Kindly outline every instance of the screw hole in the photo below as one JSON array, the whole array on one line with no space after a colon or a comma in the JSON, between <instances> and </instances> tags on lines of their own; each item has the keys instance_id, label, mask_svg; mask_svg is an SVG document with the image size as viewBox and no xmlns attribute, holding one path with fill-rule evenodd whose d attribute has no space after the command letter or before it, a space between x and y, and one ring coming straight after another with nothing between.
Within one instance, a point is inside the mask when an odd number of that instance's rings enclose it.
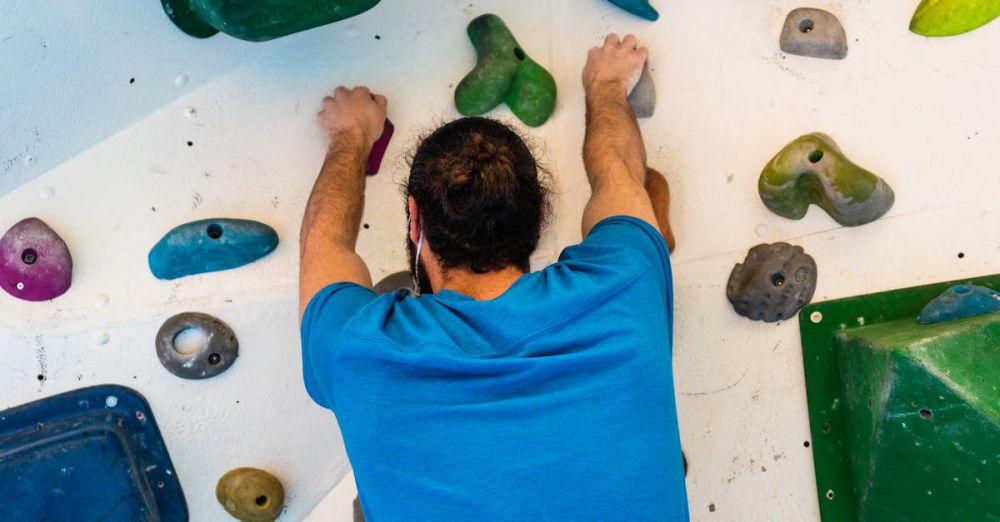
<instances>
[{"instance_id":1,"label":"screw hole","mask_svg":"<svg viewBox=\"0 0 1000 522\"><path fill-rule=\"evenodd\" d=\"M968 286L964 285L959 285L954 288L954 292L958 294L965 294L970 292L970 288Z\"/></svg>"},{"instance_id":2,"label":"screw hole","mask_svg":"<svg viewBox=\"0 0 1000 522\"><path fill-rule=\"evenodd\" d=\"M364 225L363 223L363 228L367 230L368 229L370 228L370 225L366 223Z\"/></svg>"},{"instance_id":3,"label":"screw hole","mask_svg":"<svg viewBox=\"0 0 1000 522\"><path fill-rule=\"evenodd\" d=\"M268 497L265 495L261 495L255 498L255 504L260 507L265 507L268 505L269 501Z\"/></svg>"},{"instance_id":4,"label":"screw hole","mask_svg":"<svg viewBox=\"0 0 1000 522\"><path fill-rule=\"evenodd\" d=\"M822 429L823 433L829 433L831 429L831 426L828 424L823 424Z\"/></svg>"},{"instance_id":5,"label":"screw hole","mask_svg":"<svg viewBox=\"0 0 1000 522\"><path fill-rule=\"evenodd\" d=\"M808 441L804 441L803 445L805 446L803 447L809 448L811 445L812 444Z\"/></svg>"},{"instance_id":6,"label":"screw hole","mask_svg":"<svg viewBox=\"0 0 1000 522\"><path fill-rule=\"evenodd\" d=\"M526 59L526 54L521 48L517 47L513 50L515 57L520 61L522 61Z\"/></svg>"},{"instance_id":7,"label":"screw hole","mask_svg":"<svg viewBox=\"0 0 1000 522\"><path fill-rule=\"evenodd\" d=\"M223 230L221 226L217 224L210 224L206 230L207 235L212 239L217 239L221 238L223 234Z\"/></svg>"},{"instance_id":8,"label":"screw hole","mask_svg":"<svg viewBox=\"0 0 1000 522\"><path fill-rule=\"evenodd\" d=\"M193 145L193 141L189 141L191 140L187 141L186 143L188 147L192 147Z\"/></svg>"},{"instance_id":9,"label":"screw hole","mask_svg":"<svg viewBox=\"0 0 1000 522\"><path fill-rule=\"evenodd\" d=\"M135 79L133 76L131 79L130 77L129 84L133 84L135 83Z\"/></svg>"},{"instance_id":10,"label":"screw hole","mask_svg":"<svg viewBox=\"0 0 1000 522\"><path fill-rule=\"evenodd\" d=\"M135 416L137 419L141 421L145 419L145 415L140 411L136 411Z\"/></svg>"},{"instance_id":11,"label":"screw hole","mask_svg":"<svg viewBox=\"0 0 1000 522\"><path fill-rule=\"evenodd\" d=\"M807 33L811 32L814 28L814 22L810 19L804 19L799 23L799 28L802 33Z\"/></svg>"},{"instance_id":12,"label":"screw hole","mask_svg":"<svg viewBox=\"0 0 1000 522\"><path fill-rule=\"evenodd\" d=\"M959 252L957 256L960 259L964 258L965 256L964 252Z\"/></svg>"},{"instance_id":13,"label":"screw hole","mask_svg":"<svg viewBox=\"0 0 1000 522\"><path fill-rule=\"evenodd\" d=\"M45 380L45 376L42 374L38 374L37 377L36 377L39 382L41 382Z\"/></svg>"},{"instance_id":14,"label":"screw hole","mask_svg":"<svg viewBox=\"0 0 1000 522\"><path fill-rule=\"evenodd\" d=\"M925 409L920 409L919 412L920 416L925 419L930 419L933 417L933 413L931 410Z\"/></svg>"},{"instance_id":15,"label":"screw hole","mask_svg":"<svg viewBox=\"0 0 1000 522\"><path fill-rule=\"evenodd\" d=\"M30 265L34 264L37 260L37 252L30 248L23 251L21 256L22 260L26 265Z\"/></svg>"},{"instance_id":16,"label":"screw hole","mask_svg":"<svg viewBox=\"0 0 1000 522\"><path fill-rule=\"evenodd\" d=\"M208 360L209 364L214 365L218 365L221 361L221 356L217 353L213 353L209 355Z\"/></svg>"},{"instance_id":17,"label":"screw hole","mask_svg":"<svg viewBox=\"0 0 1000 522\"><path fill-rule=\"evenodd\" d=\"M825 495L828 500L833 500L835 495L833 490L828 490Z\"/></svg>"},{"instance_id":18,"label":"screw hole","mask_svg":"<svg viewBox=\"0 0 1000 522\"><path fill-rule=\"evenodd\" d=\"M815 150L810 152L808 158L811 163L817 163L823 159L824 155L823 151L819 150Z\"/></svg>"},{"instance_id":19,"label":"screw hole","mask_svg":"<svg viewBox=\"0 0 1000 522\"><path fill-rule=\"evenodd\" d=\"M776 287L780 287L784 285L785 281L785 277L780 273L774 273L771 277L771 281L772 285Z\"/></svg>"}]
</instances>

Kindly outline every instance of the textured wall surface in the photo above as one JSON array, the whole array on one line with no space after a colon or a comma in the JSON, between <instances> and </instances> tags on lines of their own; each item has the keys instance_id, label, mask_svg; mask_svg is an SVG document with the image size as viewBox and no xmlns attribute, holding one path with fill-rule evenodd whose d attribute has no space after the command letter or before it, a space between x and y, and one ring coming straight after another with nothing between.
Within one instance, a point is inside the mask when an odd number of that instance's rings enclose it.
<instances>
[{"instance_id":1,"label":"textured wall surface","mask_svg":"<svg viewBox=\"0 0 1000 522\"><path fill-rule=\"evenodd\" d=\"M233 466L268 468L284 481L289 494L285 520L301 520L349 470L334 417L310 402L301 385L295 310L298 225L309 190L324 152L313 118L322 96L338 84L368 84L387 95L397 132L380 174L369 181L360 249L376 279L405 267L402 200L397 183L405 177L405 154L421 133L454 116L452 89L475 62L464 26L476 15L492 11L504 18L529 54L553 73L560 89L557 111L546 126L526 130L503 108L494 114L526 131L559 184L555 217L534 259L536 266L555 259L561 248L580 240L579 220L589 192L580 161L584 116L579 74L588 48L609 31L636 32L649 47L660 100L655 117L642 123L651 163L671 181L678 248L673 258L676 297L675 376L692 514L694 520L811 520L819 517L811 458L799 336L795 320L769 325L737 317L724 296L729 270L758 242L787 241L804 247L820 266L816 301L1000 271L1000 174L994 161L1000 142L1000 67L991 58L1000 44L1000 24L952 39L928 40L905 30L917 2L826 2L847 29L851 53L841 62L784 55L777 46L784 15L799 4L789 1L653 0L664 16L655 25L631 16L600 0L437 0L430 2L387 0L360 17L267 43L250 45L222 35L196 41L174 29L155 1L110 0L97 9L88 2L22 2L6 10L0 27L0 229L32 215L43 219L67 241L75 260L73 288L52 303L30 304L0 294L1 408L82 386L114 382L134 387L148 397L168 444L195 520L228 520L213 496L215 480ZM756 177L773 154L795 137L813 131L829 132L853 161L885 178L897 192L896 206L881 220L857 229L842 228L816 207L800 222L769 214L756 195ZM164 282L151 277L144 256L162 234L180 223L210 217L254 218L274 226L282 240L276 252L246 268ZM180 311L210 312L235 327L242 355L227 373L203 383L178 379L158 365L153 340L162 321ZM311 519L349 520L350 484L343 483Z\"/></svg>"}]
</instances>

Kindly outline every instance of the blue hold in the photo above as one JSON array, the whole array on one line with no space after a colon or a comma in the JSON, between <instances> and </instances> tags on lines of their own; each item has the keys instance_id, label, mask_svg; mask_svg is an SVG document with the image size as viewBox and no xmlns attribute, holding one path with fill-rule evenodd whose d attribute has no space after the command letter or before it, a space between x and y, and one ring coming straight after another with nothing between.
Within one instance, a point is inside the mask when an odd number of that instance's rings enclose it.
<instances>
[{"instance_id":1,"label":"blue hold","mask_svg":"<svg viewBox=\"0 0 1000 522\"><path fill-rule=\"evenodd\" d=\"M608 0L613 4L631 13L648 20L655 21L659 18L659 13L650 5L648 0Z\"/></svg>"},{"instance_id":2,"label":"blue hold","mask_svg":"<svg viewBox=\"0 0 1000 522\"><path fill-rule=\"evenodd\" d=\"M156 278L169 280L196 274L231 269L250 263L267 255L275 249L278 243L277 233L269 226L256 221L233 219L212 219L192 222L177 227L170 231L153 247L148 257L149 267Z\"/></svg>"},{"instance_id":3,"label":"blue hold","mask_svg":"<svg viewBox=\"0 0 1000 522\"><path fill-rule=\"evenodd\" d=\"M1000 293L986 287L970 285L956 285L934 299L923 308L917 318L917 324L932 324L957 319L972 317L1000 311Z\"/></svg>"}]
</instances>

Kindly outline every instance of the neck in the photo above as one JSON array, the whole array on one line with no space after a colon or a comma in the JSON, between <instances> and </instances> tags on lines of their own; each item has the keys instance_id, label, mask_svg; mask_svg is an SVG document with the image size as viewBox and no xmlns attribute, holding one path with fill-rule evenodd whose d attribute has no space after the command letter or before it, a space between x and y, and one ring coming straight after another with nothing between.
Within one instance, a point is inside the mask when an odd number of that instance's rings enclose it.
<instances>
[{"instance_id":1,"label":"neck","mask_svg":"<svg viewBox=\"0 0 1000 522\"><path fill-rule=\"evenodd\" d=\"M436 291L449 290L468 296L476 300L490 300L500 296L519 278L525 274L524 270L510 266L502 269L481 274L463 269L453 269L443 273L433 274L431 278L432 285Z\"/></svg>"}]
</instances>

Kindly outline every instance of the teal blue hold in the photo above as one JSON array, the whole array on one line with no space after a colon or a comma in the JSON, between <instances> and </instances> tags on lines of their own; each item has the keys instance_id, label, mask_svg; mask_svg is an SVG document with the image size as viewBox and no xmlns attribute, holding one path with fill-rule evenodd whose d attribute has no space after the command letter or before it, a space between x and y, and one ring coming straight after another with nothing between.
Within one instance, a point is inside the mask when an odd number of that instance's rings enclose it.
<instances>
[{"instance_id":1,"label":"teal blue hold","mask_svg":"<svg viewBox=\"0 0 1000 522\"><path fill-rule=\"evenodd\" d=\"M236 268L252 262L267 255L277 247L278 239L276 231L268 225L255 221L235 219L208 219L180 225L169 232L153 247L148 256L149 266L154 276L160 279L170 280L190 275Z\"/></svg>"},{"instance_id":2,"label":"teal blue hold","mask_svg":"<svg viewBox=\"0 0 1000 522\"><path fill-rule=\"evenodd\" d=\"M1000 293L987 287L971 285L956 285L934 299L923 308L917 318L917 324L931 324L988 314L989 313L1000 312Z\"/></svg>"},{"instance_id":3,"label":"teal blue hold","mask_svg":"<svg viewBox=\"0 0 1000 522\"><path fill-rule=\"evenodd\" d=\"M613 4L631 13L648 20L655 21L659 18L659 13L650 5L648 0L608 0Z\"/></svg>"}]
</instances>

